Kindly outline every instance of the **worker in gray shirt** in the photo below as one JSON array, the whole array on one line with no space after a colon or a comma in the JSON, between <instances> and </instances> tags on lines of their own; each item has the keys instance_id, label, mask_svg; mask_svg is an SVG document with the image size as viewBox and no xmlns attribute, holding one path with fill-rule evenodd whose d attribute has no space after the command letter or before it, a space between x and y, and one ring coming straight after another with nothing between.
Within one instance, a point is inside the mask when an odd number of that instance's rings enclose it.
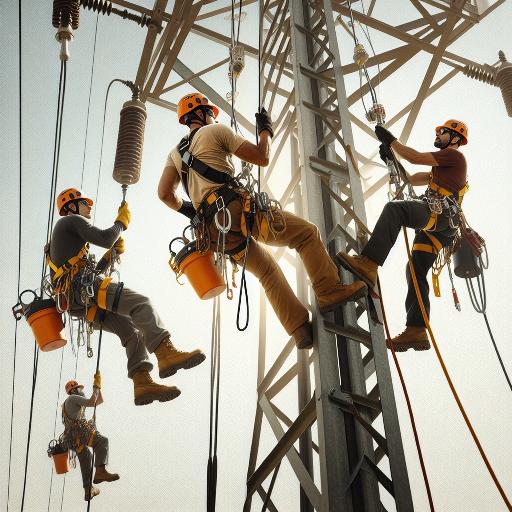
<instances>
[{"instance_id":1,"label":"worker in gray shirt","mask_svg":"<svg viewBox=\"0 0 512 512\"><path fill-rule=\"evenodd\" d=\"M85 407L96 407L104 402L101 392L101 378L99 371L94 377L93 392L90 398L86 398L83 390L83 386L72 380L66 383L65 388L68 395L62 406L62 417L65 428L63 436L65 443L69 449L75 452L79 460L85 494L84 499L88 501L100 493L99 489L91 484L92 462L92 456L89 447L93 448L95 471L93 482L97 484L104 482L110 482L120 479L118 474L108 472L105 467L108 461L108 439L96 430L95 421L95 413L91 420L85 420Z\"/></svg>"},{"instance_id":2,"label":"worker in gray shirt","mask_svg":"<svg viewBox=\"0 0 512 512\"><path fill-rule=\"evenodd\" d=\"M131 215L127 202L120 206L114 224L106 229L99 229L90 223L93 201L76 188L68 188L58 195L57 208L61 217L54 226L51 241L46 250L55 300L60 310L69 312L72 317L85 318L96 329L102 328L119 336L127 355L128 377L134 381L134 401L136 405L148 404L156 400L163 402L176 398L181 393L177 387L161 385L153 382L150 372L153 367L147 352L156 354L160 378L167 378L181 369L191 368L205 361L205 354L199 348L190 352L178 350L171 341L169 333L148 298L101 274L111 266L113 260L124 252L124 242L120 235L129 226ZM89 243L108 249L97 265L88 257Z\"/></svg>"}]
</instances>

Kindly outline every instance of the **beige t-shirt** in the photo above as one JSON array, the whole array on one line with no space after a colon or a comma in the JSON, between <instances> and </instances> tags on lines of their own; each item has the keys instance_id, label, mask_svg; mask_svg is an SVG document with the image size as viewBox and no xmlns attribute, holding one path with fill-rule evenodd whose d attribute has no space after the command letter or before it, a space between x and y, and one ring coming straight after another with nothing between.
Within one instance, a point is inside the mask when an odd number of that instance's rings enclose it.
<instances>
[{"instance_id":1,"label":"beige t-shirt","mask_svg":"<svg viewBox=\"0 0 512 512\"><path fill-rule=\"evenodd\" d=\"M228 126L221 124L214 124L201 127L194 135L189 151L192 155L214 169L234 176L235 170L231 155L236 152L241 145L246 139L236 133ZM203 199L210 193L222 185L216 184L202 177L192 169L189 169L188 185L190 197L194 207L197 208ZM172 167L181 176L182 159L176 147L169 153L166 163L166 167Z\"/></svg>"}]
</instances>

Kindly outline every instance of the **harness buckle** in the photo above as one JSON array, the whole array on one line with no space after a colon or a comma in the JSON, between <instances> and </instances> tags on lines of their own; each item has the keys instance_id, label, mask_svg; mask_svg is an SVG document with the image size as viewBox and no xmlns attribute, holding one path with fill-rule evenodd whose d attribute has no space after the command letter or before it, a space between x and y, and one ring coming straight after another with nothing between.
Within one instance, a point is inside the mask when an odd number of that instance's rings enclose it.
<instances>
[{"instance_id":1,"label":"harness buckle","mask_svg":"<svg viewBox=\"0 0 512 512\"><path fill-rule=\"evenodd\" d=\"M183 156L182 155L182 160L188 168L192 167L194 160L194 156L187 151L186 150Z\"/></svg>"}]
</instances>

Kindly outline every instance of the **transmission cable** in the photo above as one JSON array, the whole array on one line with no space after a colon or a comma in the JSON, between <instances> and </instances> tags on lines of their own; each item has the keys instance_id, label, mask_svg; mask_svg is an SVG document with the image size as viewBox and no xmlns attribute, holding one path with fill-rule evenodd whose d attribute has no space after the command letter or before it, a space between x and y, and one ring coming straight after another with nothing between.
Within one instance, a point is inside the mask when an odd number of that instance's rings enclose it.
<instances>
[{"instance_id":1,"label":"transmission cable","mask_svg":"<svg viewBox=\"0 0 512 512\"><path fill-rule=\"evenodd\" d=\"M19 181L18 216L19 220L18 227L18 258L17 281L17 298L20 294L21 268L21 249L22 239L21 241L22 232L21 228L22 224L22 21L22 12L21 8L22 0L18 1L18 34L19 56L18 62L19 72L19 171ZM18 322L16 320L14 330L13 368L12 385L9 448L8 478L7 491L7 505L6 510L9 511L11 472L14 408L15 384L16 370L17 336L18 330Z\"/></svg>"},{"instance_id":2,"label":"transmission cable","mask_svg":"<svg viewBox=\"0 0 512 512\"><path fill-rule=\"evenodd\" d=\"M95 61L96 46L99 15L99 11L96 18L94 38L92 59L91 70L91 74L89 88L88 103L86 120L85 137L83 156L82 168L81 175L81 180L80 189L82 189L83 185L85 165L86 155L88 136L88 130L89 124L92 87L93 82Z\"/></svg>"},{"instance_id":3,"label":"transmission cable","mask_svg":"<svg viewBox=\"0 0 512 512\"><path fill-rule=\"evenodd\" d=\"M66 61L62 60L61 62L57 111L53 158L53 164L50 195L50 201L47 225L46 244L50 242L53 226L53 218L55 210L55 200L58 175L62 129L63 110L65 98L66 82ZM25 461L23 487L21 507L21 512L23 512L26 490L27 474L32 424L34 399L37 376L39 350L34 340L34 353L32 383L31 399ZM46 258L43 258L41 277L40 297L42 298L44 289L43 284L47 266Z\"/></svg>"}]
</instances>

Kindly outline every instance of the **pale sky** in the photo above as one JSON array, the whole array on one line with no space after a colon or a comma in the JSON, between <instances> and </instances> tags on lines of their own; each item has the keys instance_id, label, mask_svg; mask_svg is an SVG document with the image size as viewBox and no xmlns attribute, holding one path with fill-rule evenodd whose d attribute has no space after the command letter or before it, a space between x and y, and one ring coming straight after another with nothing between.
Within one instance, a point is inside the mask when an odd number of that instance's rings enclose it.
<instances>
[{"instance_id":1,"label":"pale sky","mask_svg":"<svg viewBox=\"0 0 512 512\"><path fill-rule=\"evenodd\" d=\"M208 445L209 359L201 366L164 381L181 387L182 395L171 403L134 407L132 383L127 377L125 354L117 338L105 334L101 362L105 402L97 411L98 429L110 439L110 469L121 474L119 482L103 485L91 508L103 511L199 512L205 509ZM511 125L498 89L459 75L425 103L408 143L420 151L432 150L433 128L449 117L461 118L469 124L470 142L463 150L468 161L470 190L463 203L468 222L486 239L491 263L486 275L489 318L505 364L512 374L512 355L509 286L512 276L509 263L512 242L508 222L511 216L510 199ZM181 349L201 348L210 356L211 302L200 302L189 285L178 286L168 265L167 244L185 225L185 219L167 209L156 197L156 188L167 153L184 132L174 113L149 104L141 182L128 191L133 220L125 235L126 250L120 270L125 285L149 296ZM23 2L23 192L21 289L38 287L48 207L59 67L59 49L51 22L51 2ZM443 376L434 351L399 355L412 402L437 511L496 512L506 510L460 415ZM453 307L447 274L442 273L442 298L432 298L432 322L443 357L472 423L503 487L512 497L511 428L512 398L486 331L483 318L473 311L463 281L456 282L463 309L459 314ZM2 31L2 110L4 122L0 146L6 179L0 193L2 286L0 316L0 335L3 342L0 382L3 390L0 432L0 510L6 507L14 322L9 308L17 301L18 142L17 4L4 2L0 8ZM222 302L222 361L217 510L229 512L242 509L256 398L259 284L250 277L251 323L245 334L235 331L236 303ZM107 85L112 78L134 79L146 33L136 25L114 16L100 17L85 168L84 191L95 196L104 98ZM61 351L40 354L25 505L26 512L47 511L51 468L45 449L53 435L56 405L64 400L63 384L74 375L74 358L69 344L65 348L61 391L57 397ZM95 14L82 11L69 63L58 189L79 185L82 167ZM32 370L33 338L24 320L18 325L12 471L10 509L20 509ZM495 63L500 48L512 59L509 22L512 17L512 3L507 2L455 44L453 50L477 62ZM110 94L96 225L107 228L113 222L121 197L120 186L111 179L120 108L130 95L123 85L114 85ZM393 335L404 329L405 251L400 240L380 273ZM415 510L429 509L401 388L390 357L395 391ZM390 118L406 98L414 98L428 59L424 54L379 89ZM217 62L227 51L193 35L179 57L196 71L208 65L211 54ZM298 511L298 485L287 462L282 465L273 495L279 511ZM239 106L248 119L257 108L255 64L249 60L240 81ZM84 506L79 468L67 475L63 511ZM82 349L77 377L90 393L96 359L87 359ZM228 91L227 66L211 74L208 81L223 95ZM242 40L253 41L257 12L251 5L242 28ZM367 205L368 223L372 228L386 198L381 192ZM287 338L272 316L270 351L277 352ZM60 510L63 476L54 476L50 511ZM378 145L355 131L356 146L369 153ZM351 61L353 46L343 35L340 40L343 63ZM264 426L261 454L266 455L274 443L269 427ZM222 17L213 28L228 33L229 22ZM383 170L376 167L365 174L373 181ZM294 406L295 394L291 391L280 399ZM175 101L190 88L181 86L170 99ZM374 37L377 53L389 43ZM286 264L285 271L294 282L294 269ZM252 510L261 510L261 502L255 497ZM346 83L350 92L354 85L350 78ZM62 430L57 418L57 436ZM222 113L221 122L230 123Z\"/></svg>"}]
</instances>

